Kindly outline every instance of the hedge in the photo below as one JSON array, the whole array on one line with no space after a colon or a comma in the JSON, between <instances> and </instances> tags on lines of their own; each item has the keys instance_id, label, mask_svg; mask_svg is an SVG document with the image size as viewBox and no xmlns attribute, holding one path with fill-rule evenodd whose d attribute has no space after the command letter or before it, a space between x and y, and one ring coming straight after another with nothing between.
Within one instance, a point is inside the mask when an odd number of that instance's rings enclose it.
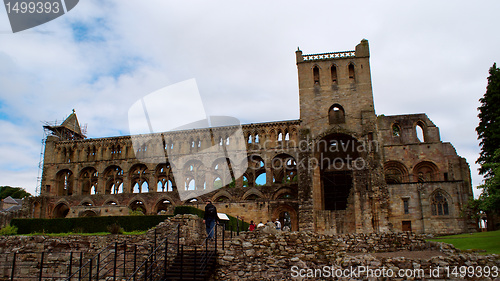
<instances>
[{"instance_id":1,"label":"hedge","mask_svg":"<svg viewBox=\"0 0 500 281\"><path fill-rule=\"evenodd\" d=\"M154 215L152 216L113 216L91 217L67 218L43 219L12 219L11 225L18 228L18 234L43 233L68 233L72 232L79 233L85 233L108 232L108 226L116 224L122 227L124 231L144 231L156 226L170 216L166 215Z\"/></svg>"},{"instance_id":2,"label":"hedge","mask_svg":"<svg viewBox=\"0 0 500 281\"><path fill-rule=\"evenodd\" d=\"M198 216L202 218L204 218L204 211L199 209L192 206L177 206L174 211L174 215L181 214L193 214ZM248 230L249 226L249 223L245 222L234 217L228 215L228 216L230 220L226 225L226 230L229 230L230 226L231 228L236 231L237 225L237 223L240 227L240 231L247 230Z\"/></svg>"}]
</instances>

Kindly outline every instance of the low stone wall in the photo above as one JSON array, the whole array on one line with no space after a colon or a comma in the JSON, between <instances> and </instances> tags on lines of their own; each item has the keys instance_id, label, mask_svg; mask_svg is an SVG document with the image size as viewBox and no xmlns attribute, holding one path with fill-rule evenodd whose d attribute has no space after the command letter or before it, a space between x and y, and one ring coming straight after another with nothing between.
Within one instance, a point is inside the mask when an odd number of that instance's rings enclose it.
<instances>
[{"instance_id":1,"label":"low stone wall","mask_svg":"<svg viewBox=\"0 0 500 281\"><path fill-rule=\"evenodd\" d=\"M180 243L186 245L200 244L205 237L202 219L194 215L178 215L162 222L155 229L151 229L145 235L114 235L92 236L73 235L62 237L45 236L41 235L33 236L0 236L0 280L9 280L14 253L16 253L16 268L19 276L39 276L39 263L43 251L44 255L44 265L45 273L55 278L54 280L63 280L67 275L71 254L75 261L79 259L80 254L86 259L91 257L106 247L118 242L120 254L124 251L124 244L128 252L132 253L136 246L138 256L142 258L148 255L154 243L156 237L156 245L160 244L168 234L170 244L180 231Z\"/></svg>"},{"instance_id":2,"label":"low stone wall","mask_svg":"<svg viewBox=\"0 0 500 281\"><path fill-rule=\"evenodd\" d=\"M241 233L239 237L232 240L218 258L219 265L214 279L219 280L330 280L331 276L346 277L342 280L379 280L364 274L345 276L352 271L336 272L342 275L332 275L332 269L348 270L365 267L373 270L386 268L395 274L399 274L400 268L405 275L398 280L413 279L417 280L428 279L432 269L438 268L437 274L445 279L445 266L453 267L458 266L495 266L500 267L498 256L483 256L461 252L448 244L433 242L426 242L423 236L416 235L412 233L387 233L335 235L323 235L310 232L278 232L268 228L258 231ZM439 254L428 258L411 258L397 256L403 251L425 251ZM412 278L407 273L413 273L426 275L419 278ZM384 258L381 253L392 253ZM393 275L389 280L398 279Z\"/></svg>"}]
</instances>

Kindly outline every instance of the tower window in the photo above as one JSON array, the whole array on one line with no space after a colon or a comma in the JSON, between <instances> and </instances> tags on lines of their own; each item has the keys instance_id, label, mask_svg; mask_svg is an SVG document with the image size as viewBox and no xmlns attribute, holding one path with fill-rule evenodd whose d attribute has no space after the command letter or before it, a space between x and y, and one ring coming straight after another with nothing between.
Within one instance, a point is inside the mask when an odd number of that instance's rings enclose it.
<instances>
[{"instance_id":1,"label":"tower window","mask_svg":"<svg viewBox=\"0 0 500 281\"><path fill-rule=\"evenodd\" d=\"M398 137L401 136L401 130L398 124L393 124L392 129L392 134L394 137Z\"/></svg>"},{"instance_id":2,"label":"tower window","mask_svg":"<svg viewBox=\"0 0 500 281\"><path fill-rule=\"evenodd\" d=\"M337 69L335 65L332 65L331 70L331 74L332 82L333 84L337 84Z\"/></svg>"},{"instance_id":3,"label":"tower window","mask_svg":"<svg viewBox=\"0 0 500 281\"><path fill-rule=\"evenodd\" d=\"M314 66L313 69L313 74L314 84L319 84L320 82L319 68L318 66Z\"/></svg>"},{"instance_id":4,"label":"tower window","mask_svg":"<svg viewBox=\"0 0 500 281\"><path fill-rule=\"evenodd\" d=\"M348 67L349 78L350 82L354 82L355 80L355 73L354 64L352 63L350 63Z\"/></svg>"},{"instance_id":5,"label":"tower window","mask_svg":"<svg viewBox=\"0 0 500 281\"><path fill-rule=\"evenodd\" d=\"M416 135L419 142L425 142L425 134L424 125L420 120L416 125L415 129L416 131Z\"/></svg>"},{"instance_id":6,"label":"tower window","mask_svg":"<svg viewBox=\"0 0 500 281\"><path fill-rule=\"evenodd\" d=\"M409 200L408 198L404 198L403 200L403 204L404 214L409 214Z\"/></svg>"},{"instance_id":7,"label":"tower window","mask_svg":"<svg viewBox=\"0 0 500 281\"><path fill-rule=\"evenodd\" d=\"M345 114L344 110L341 105L335 104L331 106L328 113L329 117L329 123L332 124L340 124L345 123Z\"/></svg>"}]
</instances>

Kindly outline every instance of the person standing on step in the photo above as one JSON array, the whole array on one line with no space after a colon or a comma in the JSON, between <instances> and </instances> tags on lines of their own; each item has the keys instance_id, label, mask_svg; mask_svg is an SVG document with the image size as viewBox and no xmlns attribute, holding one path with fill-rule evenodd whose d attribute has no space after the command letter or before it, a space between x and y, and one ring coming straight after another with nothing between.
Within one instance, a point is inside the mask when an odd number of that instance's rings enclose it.
<instances>
[{"instance_id":1,"label":"person standing on step","mask_svg":"<svg viewBox=\"0 0 500 281\"><path fill-rule=\"evenodd\" d=\"M205 222L207 235L209 239L212 239L214 236L215 229L214 229L217 219L218 221L217 210L216 208L209 199L206 202L204 218L203 222Z\"/></svg>"}]
</instances>

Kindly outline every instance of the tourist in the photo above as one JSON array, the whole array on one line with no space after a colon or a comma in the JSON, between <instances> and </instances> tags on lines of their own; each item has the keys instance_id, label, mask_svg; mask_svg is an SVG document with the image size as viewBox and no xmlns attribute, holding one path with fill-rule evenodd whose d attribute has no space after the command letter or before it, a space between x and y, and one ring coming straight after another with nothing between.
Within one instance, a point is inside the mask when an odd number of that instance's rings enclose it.
<instances>
[{"instance_id":1,"label":"tourist","mask_svg":"<svg viewBox=\"0 0 500 281\"><path fill-rule=\"evenodd\" d=\"M252 219L249 226L249 231L254 231L256 226L253 221Z\"/></svg>"},{"instance_id":2,"label":"tourist","mask_svg":"<svg viewBox=\"0 0 500 281\"><path fill-rule=\"evenodd\" d=\"M263 228L265 226L262 222L261 220L257 226L257 229Z\"/></svg>"},{"instance_id":3,"label":"tourist","mask_svg":"<svg viewBox=\"0 0 500 281\"><path fill-rule=\"evenodd\" d=\"M214 227L218 218L217 214L217 210L210 200L207 200L206 202L204 218L203 222L206 224L206 231L209 239L212 239L214 235L215 230Z\"/></svg>"},{"instance_id":4,"label":"tourist","mask_svg":"<svg viewBox=\"0 0 500 281\"><path fill-rule=\"evenodd\" d=\"M281 230L281 223L278 218L277 218L275 222L275 225L277 230Z\"/></svg>"}]
</instances>

